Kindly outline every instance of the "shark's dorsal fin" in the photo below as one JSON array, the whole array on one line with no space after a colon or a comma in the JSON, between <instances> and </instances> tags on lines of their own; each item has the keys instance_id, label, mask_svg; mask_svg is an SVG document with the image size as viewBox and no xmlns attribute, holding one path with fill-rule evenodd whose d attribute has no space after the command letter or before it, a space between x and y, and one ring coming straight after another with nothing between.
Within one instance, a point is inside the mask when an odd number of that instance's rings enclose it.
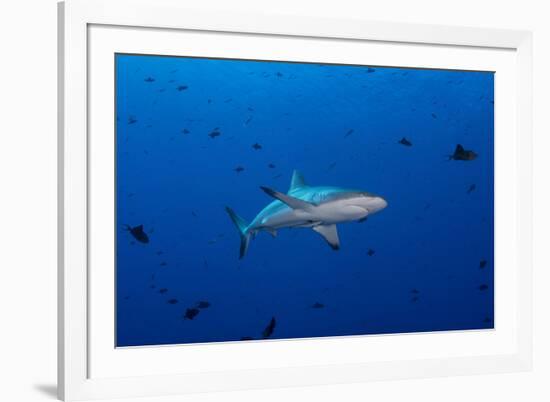
<instances>
[{"instance_id":1,"label":"shark's dorsal fin","mask_svg":"<svg viewBox=\"0 0 550 402\"><path fill-rule=\"evenodd\" d=\"M262 190L272 197L277 199L289 206L290 208L295 209L310 210L315 207L315 205L306 201L304 201L295 197L285 194L279 192L266 187L261 186Z\"/></svg>"},{"instance_id":2,"label":"shark's dorsal fin","mask_svg":"<svg viewBox=\"0 0 550 402\"><path fill-rule=\"evenodd\" d=\"M307 186L304 179L302 174L297 170L294 170L293 175L291 180L291 184L288 192L290 193L292 191L298 188L299 188Z\"/></svg>"},{"instance_id":3,"label":"shark's dorsal fin","mask_svg":"<svg viewBox=\"0 0 550 402\"><path fill-rule=\"evenodd\" d=\"M312 229L321 235L327 242L333 250L338 250L340 247L339 239L337 229L337 227L334 223L329 225L318 225L313 227Z\"/></svg>"}]
</instances>

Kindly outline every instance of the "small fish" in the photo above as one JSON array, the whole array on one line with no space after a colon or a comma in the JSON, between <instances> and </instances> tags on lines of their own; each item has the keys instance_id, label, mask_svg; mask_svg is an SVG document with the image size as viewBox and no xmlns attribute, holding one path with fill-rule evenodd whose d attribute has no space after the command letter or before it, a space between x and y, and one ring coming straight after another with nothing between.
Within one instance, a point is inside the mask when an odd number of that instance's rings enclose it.
<instances>
[{"instance_id":1,"label":"small fish","mask_svg":"<svg viewBox=\"0 0 550 402\"><path fill-rule=\"evenodd\" d=\"M258 143L254 143L252 146L253 149L258 150L262 149L262 146Z\"/></svg>"},{"instance_id":2,"label":"small fish","mask_svg":"<svg viewBox=\"0 0 550 402\"><path fill-rule=\"evenodd\" d=\"M163 266L167 266L167 263L164 261L163 261L158 265Z\"/></svg>"},{"instance_id":3,"label":"small fish","mask_svg":"<svg viewBox=\"0 0 550 402\"><path fill-rule=\"evenodd\" d=\"M196 308L188 308L185 313L184 315L184 319L186 319L193 320L200 312L200 310Z\"/></svg>"},{"instance_id":4,"label":"small fish","mask_svg":"<svg viewBox=\"0 0 550 402\"><path fill-rule=\"evenodd\" d=\"M269 338L272 335L276 325L276 322L275 317L272 317L272 318L269 323L263 331L262 333L262 337L265 339Z\"/></svg>"},{"instance_id":5,"label":"small fish","mask_svg":"<svg viewBox=\"0 0 550 402\"><path fill-rule=\"evenodd\" d=\"M255 110L251 107L247 107L247 110L251 112L252 112Z\"/></svg>"},{"instance_id":6,"label":"small fish","mask_svg":"<svg viewBox=\"0 0 550 402\"><path fill-rule=\"evenodd\" d=\"M138 241L142 243L149 243L149 238L147 234L145 233L143 229L143 225L140 225L133 227L126 225L126 230L129 231L132 236Z\"/></svg>"},{"instance_id":7,"label":"small fish","mask_svg":"<svg viewBox=\"0 0 550 402\"><path fill-rule=\"evenodd\" d=\"M328 167L327 170L332 170L337 164L336 162L332 162Z\"/></svg>"},{"instance_id":8,"label":"small fish","mask_svg":"<svg viewBox=\"0 0 550 402\"><path fill-rule=\"evenodd\" d=\"M185 90L189 88L188 87L187 85L180 85L176 87L177 91L181 91L180 92Z\"/></svg>"},{"instance_id":9,"label":"small fish","mask_svg":"<svg viewBox=\"0 0 550 402\"><path fill-rule=\"evenodd\" d=\"M211 303L207 301L201 301L197 302L197 308L202 309L209 308L211 305Z\"/></svg>"},{"instance_id":10,"label":"small fish","mask_svg":"<svg viewBox=\"0 0 550 402\"><path fill-rule=\"evenodd\" d=\"M163 294L167 293L168 289L166 288L161 288L159 291L160 294Z\"/></svg>"},{"instance_id":11,"label":"small fish","mask_svg":"<svg viewBox=\"0 0 550 402\"><path fill-rule=\"evenodd\" d=\"M369 256L373 256L375 254L375 250L371 249L368 249L367 254Z\"/></svg>"},{"instance_id":12,"label":"small fish","mask_svg":"<svg viewBox=\"0 0 550 402\"><path fill-rule=\"evenodd\" d=\"M244 167L240 166L238 166L233 169L233 170L238 173L240 173L245 170Z\"/></svg>"},{"instance_id":13,"label":"small fish","mask_svg":"<svg viewBox=\"0 0 550 402\"><path fill-rule=\"evenodd\" d=\"M354 130L355 129L349 129L344 136L344 138L346 138L353 134Z\"/></svg>"},{"instance_id":14,"label":"small fish","mask_svg":"<svg viewBox=\"0 0 550 402\"><path fill-rule=\"evenodd\" d=\"M176 299L171 299L166 302L169 304L177 304L178 302L178 300Z\"/></svg>"},{"instance_id":15,"label":"small fish","mask_svg":"<svg viewBox=\"0 0 550 402\"><path fill-rule=\"evenodd\" d=\"M268 168L272 169L276 168L275 164L271 163L269 163L268 166Z\"/></svg>"},{"instance_id":16,"label":"small fish","mask_svg":"<svg viewBox=\"0 0 550 402\"><path fill-rule=\"evenodd\" d=\"M198 216L196 212L195 211L191 211L192 216L197 217Z\"/></svg>"},{"instance_id":17,"label":"small fish","mask_svg":"<svg viewBox=\"0 0 550 402\"><path fill-rule=\"evenodd\" d=\"M221 135L221 131L220 133L219 129L215 129L209 133L208 136L213 139L220 136Z\"/></svg>"},{"instance_id":18,"label":"small fish","mask_svg":"<svg viewBox=\"0 0 550 402\"><path fill-rule=\"evenodd\" d=\"M479 264L479 268L482 269L484 269L487 265L487 261L485 260L481 260Z\"/></svg>"},{"instance_id":19,"label":"small fish","mask_svg":"<svg viewBox=\"0 0 550 402\"><path fill-rule=\"evenodd\" d=\"M465 150L461 144L457 144L456 149L455 147L455 152L451 155L449 157L450 160L469 161L473 160L477 158L477 154L474 151L470 150Z\"/></svg>"},{"instance_id":20,"label":"small fish","mask_svg":"<svg viewBox=\"0 0 550 402\"><path fill-rule=\"evenodd\" d=\"M277 179L281 177L282 175L283 174L278 174L274 176L273 175L273 179Z\"/></svg>"},{"instance_id":21,"label":"small fish","mask_svg":"<svg viewBox=\"0 0 550 402\"><path fill-rule=\"evenodd\" d=\"M191 131L186 128L185 128L180 131L184 134L186 134L184 135L191 133L189 132Z\"/></svg>"},{"instance_id":22,"label":"small fish","mask_svg":"<svg viewBox=\"0 0 550 402\"><path fill-rule=\"evenodd\" d=\"M431 113L431 115L433 119L437 119L437 115L435 113Z\"/></svg>"},{"instance_id":23,"label":"small fish","mask_svg":"<svg viewBox=\"0 0 550 402\"><path fill-rule=\"evenodd\" d=\"M216 243L217 241L216 239L212 239L207 242L209 245L212 245Z\"/></svg>"},{"instance_id":24,"label":"small fish","mask_svg":"<svg viewBox=\"0 0 550 402\"><path fill-rule=\"evenodd\" d=\"M476 188L476 185L475 184L471 184L468 188L467 190L467 194L469 194L473 192Z\"/></svg>"},{"instance_id":25,"label":"small fish","mask_svg":"<svg viewBox=\"0 0 550 402\"><path fill-rule=\"evenodd\" d=\"M365 71L368 73L374 73L376 70L374 68L368 67L369 68Z\"/></svg>"},{"instance_id":26,"label":"small fish","mask_svg":"<svg viewBox=\"0 0 550 402\"><path fill-rule=\"evenodd\" d=\"M129 116L128 119L128 124L131 125L136 123L137 121L137 119L133 116Z\"/></svg>"},{"instance_id":27,"label":"small fish","mask_svg":"<svg viewBox=\"0 0 550 402\"><path fill-rule=\"evenodd\" d=\"M416 302L419 300L419 297L415 296L411 298L411 302L415 303Z\"/></svg>"},{"instance_id":28,"label":"small fish","mask_svg":"<svg viewBox=\"0 0 550 402\"><path fill-rule=\"evenodd\" d=\"M315 302L311 307L317 309L324 308L324 304L323 304L319 302Z\"/></svg>"},{"instance_id":29,"label":"small fish","mask_svg":"<svg viewBox=\"0 0 550 402\"><path fill-rule=\"evenodd\" d=\"M283 74L279 72L278 73L277 71L276 76L280 78L283 77Z\"/></svg>"},{"instance_id":30,"label":"small fish","mask_svg":"<svg viewBox=\"0 0 550 402\"><path fill-rule=\"evenodd\" d=\"M252 120L253 118L252 116L250 117L245 121L244 125L248 125Z\"/></svg>"},{"instance_id":31,"label":"small fish","mask_svg":"<svg viewBox=\"0 0 550 402\"><path fill-rule=\"evenodd\" d=\"M412 295L413 294L419 294L420 292L418 289L414 288L411 290Z\"/></svg>"},{"instance_id":32,"label":"small fish","mask_svg":"<svg viewBox=\"0 0 550 402\"><path fill-rule=\"evenodd\" d=\"M155 81L156 80L152 77L148 77L143 80L146 82L151 83Z\"/></svg>"},{"instance_id":33,"label":"small fish","mask_svg":"<svg viewBox=\"0 0 550 402\"><path fill-rule=\"evenodd\" d=\"M403 145L406 146L410 146L408 147L412 146L412 143L405 137L402 138L402 139L398 141L398 143Z\"/></svg>"},{"instance_id":34,"label":"small fish","mask_svg":"<svg viewBox=\"0 0 550 402\"><path fill-rule=\"evenodd\" d=\"M488 290L488 285L484 284L483 284L479 286L479 290L482 291Z\"/></svg>"}]
</instances>

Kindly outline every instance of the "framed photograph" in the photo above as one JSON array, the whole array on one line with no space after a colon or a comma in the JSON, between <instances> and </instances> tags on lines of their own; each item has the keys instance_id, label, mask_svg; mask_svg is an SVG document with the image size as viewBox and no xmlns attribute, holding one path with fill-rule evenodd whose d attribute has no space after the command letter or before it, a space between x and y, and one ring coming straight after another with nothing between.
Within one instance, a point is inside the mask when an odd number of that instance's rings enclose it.
<instances>
[{"instance_id":1,"label":"framed photograph","mask_svg":"<svg viewBox=\"0 0 550 402\"><path fill-rule=\"evenodd\" d=\"M185 9L178 0L72 0L59 4L59 397L65 400L124 397L518 371L531 368L531 36L530 32L268 15L247 15Z\"/></svg>"}]
</instances>

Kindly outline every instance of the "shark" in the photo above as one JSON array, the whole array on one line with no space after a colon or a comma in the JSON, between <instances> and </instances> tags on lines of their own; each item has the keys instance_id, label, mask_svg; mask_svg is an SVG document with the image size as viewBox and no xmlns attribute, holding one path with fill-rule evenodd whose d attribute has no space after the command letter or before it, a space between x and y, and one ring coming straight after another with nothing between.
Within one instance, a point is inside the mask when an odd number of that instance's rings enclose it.
<instances>
[{"instance_id":1,"label":"shark","mask_svg":"<svg viewBox=\"0 0 550 402\"><path fill-rule=\"evenodd\" d=\"M259 232L264 231L276 238L278 229L289 228L310 228L319 234L334 251L340 249L340 243L337 225L343 223L356 221L363 222L370 216L386 208L388 204L384 197L361 190L349 189L333 186L311 186L307 184L302 174L298 171L294 170L288 192L284 193L263 186L259 187L274 200L262 209L250 223L238 215L229 206L224 208L238 230L240 237L240 247L239 258L242 259L246 255L250 242Z\"/></svg>"}]
</instances>

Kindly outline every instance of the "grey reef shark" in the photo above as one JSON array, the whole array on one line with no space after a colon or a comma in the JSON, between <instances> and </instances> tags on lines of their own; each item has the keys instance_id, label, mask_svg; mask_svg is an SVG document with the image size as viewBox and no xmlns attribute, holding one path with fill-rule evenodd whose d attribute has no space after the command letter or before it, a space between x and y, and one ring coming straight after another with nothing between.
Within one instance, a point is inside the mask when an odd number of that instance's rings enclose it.
<instances>
[{"instance_id":1,"label":"grey reef shark","mask_svg":"<svg viewBox=\"0 0 550 402\"><path fill-rule=\"evenodd\" d=\"M245 256L251 239L260 231L265 231L276 237L278 229L287 228L310 228L321 235L333 250L338 250L340 246L337 228L337 224L355 221L363 222L369 216L383 209L388 205L385 199L380 196L360 190L346 189L334 186L311 186L307 185L302 175L295 169L289 191L285 194L266 187L260 187L264 192L275 199L262 210L258 214L249 224L229 207L225 208L240 234L240 260Z\"/></svg>"}]
</instances>

